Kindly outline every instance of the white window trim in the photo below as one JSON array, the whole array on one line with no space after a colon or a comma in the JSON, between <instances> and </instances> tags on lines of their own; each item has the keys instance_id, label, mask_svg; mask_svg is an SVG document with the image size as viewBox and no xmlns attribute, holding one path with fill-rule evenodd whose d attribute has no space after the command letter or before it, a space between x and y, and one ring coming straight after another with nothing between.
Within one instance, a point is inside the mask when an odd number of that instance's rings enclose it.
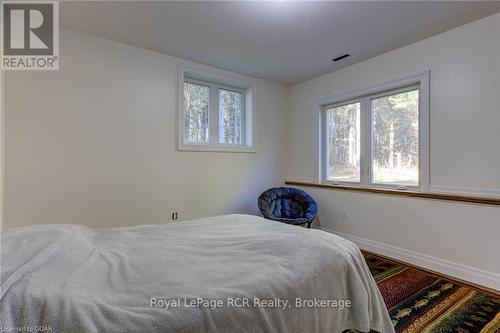
<instances>
[{"instance_id":1,"label":"white window trim","mask_svg":"<svg viewBox=\"0 0 500 333\"><path fill-rule=\"evenodd\" d=\"M192 65L178 64L177 91L177 150L182 151L215 152L233 152L252 153L256 152L255 137L255 112L254 107L256 104L256 81L252 79L236 74L202 65ZM243 143L235 145L223 144L218 144L218 134L219 128L214 128L211 123L210 133L211 143L207 144L188 144L184 142L184 83L185 81L208 86L211 90L216 89L221 89L238 92L242 92L242 127ZM210 117L219 117L216 113L218 109L218 100L212 98L209 107ZM213 96L212 90L209 96Z\"/></svg>"},{"instance_id":2,"label":"white window trim","mask_svg":"<svg viewBox=\"0 0 500 333\"><path fill-rule=\"evenodd\" d=\"M426 71L421 73L385 83L372 86L345 94L333 97L322 98L318 100L319 115L320 123L318 173L319 182L326 184L357 186L369 188L395 189L404 191L407 190L428 192L430 183L429 162L429 124L430 120L429 107L429 95L430 71ZM385 184L378 184L372 183L371 156L372 145L371 138L372 134L371 123L370 105L369 100L377 97L381 97L389 93L409 91L418 87L419 91L419 182L418 186L405 186ZM327 181L326 172L327 143L326 140L326 116L325 107L339 106L356 102L361 102L360 118L361 133L360 174L361 182L335 181Z\"/></svg>"}]
</instances>

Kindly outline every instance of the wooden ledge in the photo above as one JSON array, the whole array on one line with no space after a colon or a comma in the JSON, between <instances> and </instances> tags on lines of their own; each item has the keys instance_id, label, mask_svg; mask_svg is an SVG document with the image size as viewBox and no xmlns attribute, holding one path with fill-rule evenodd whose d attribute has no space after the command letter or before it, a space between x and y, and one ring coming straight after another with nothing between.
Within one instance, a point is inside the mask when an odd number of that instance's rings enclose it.
<instances>
[{"instance_id":1,"label":"wooden ledge","mask_svg":"<svg viewBox=\"0 0 500 333\"><path fill-rule=\"evenodd\" d=\"M408 197L450 201L499 206L500 206L500 198L496 197L474 196L439 193L421 192L402 190L398 190L374 188L359 187L355 186L335 185L303 182L289 181L285 181L285 185L320 188L334 190L341 190L357 192L362 192L382 194Z\"/></svg>"}]
</instances>

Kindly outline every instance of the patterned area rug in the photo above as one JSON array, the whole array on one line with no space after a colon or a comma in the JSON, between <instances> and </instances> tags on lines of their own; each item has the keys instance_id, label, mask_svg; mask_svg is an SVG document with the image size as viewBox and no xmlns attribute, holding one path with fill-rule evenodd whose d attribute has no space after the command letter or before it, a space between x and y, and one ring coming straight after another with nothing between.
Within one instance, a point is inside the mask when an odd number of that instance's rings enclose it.
<instances>
[{"instance_id":1,"label":"patterned area rug","mask_svg":"<svg viewBox=\"0 0 500 333\"><path fill-rule=\"evenodd\" d=\"M500 333L500 298L451 281L440 278L420 270L387 260L370 254L364 253L366 261L377 283L389 311L390 316L397 332L402 333Z\"/></svg>"}]
</instances>

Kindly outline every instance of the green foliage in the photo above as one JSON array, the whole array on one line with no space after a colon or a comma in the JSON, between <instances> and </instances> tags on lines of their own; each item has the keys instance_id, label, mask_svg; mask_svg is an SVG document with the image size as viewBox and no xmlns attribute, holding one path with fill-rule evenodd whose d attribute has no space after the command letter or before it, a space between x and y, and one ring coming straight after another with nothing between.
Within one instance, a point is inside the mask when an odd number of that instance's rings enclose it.
<instances>
[{"instance_id":1,"label":"green foliage","mask_svg":"<svg viewBox=\"0 0 500 333\"><path fill-rule=\"evenodd\" d=\"M373 136L373 157L379 166L388 168L399 164L405 167L416 167L418 163L418 91L417 90L375 99L372 102Z\"/></svg>"}]
</instances>

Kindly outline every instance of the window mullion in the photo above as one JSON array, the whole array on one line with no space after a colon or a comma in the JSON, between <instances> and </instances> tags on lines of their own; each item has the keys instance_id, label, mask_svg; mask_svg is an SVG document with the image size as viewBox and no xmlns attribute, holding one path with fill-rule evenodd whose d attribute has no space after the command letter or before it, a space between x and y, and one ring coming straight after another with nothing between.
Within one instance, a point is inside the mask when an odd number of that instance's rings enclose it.
<instances>
[{"instance_id":1,"label":"window mullion","mask_svg":"<svg viewBox=\"0 0 500 333\"><path fill-rule=\"evenodd\" d=\"M361 185L366 186L371 183L371 139L372 135L370 98L366 97L360 101L361 105L361 147L360 166L361 172L360 179Z\"/></svg>"}]
</instances>

